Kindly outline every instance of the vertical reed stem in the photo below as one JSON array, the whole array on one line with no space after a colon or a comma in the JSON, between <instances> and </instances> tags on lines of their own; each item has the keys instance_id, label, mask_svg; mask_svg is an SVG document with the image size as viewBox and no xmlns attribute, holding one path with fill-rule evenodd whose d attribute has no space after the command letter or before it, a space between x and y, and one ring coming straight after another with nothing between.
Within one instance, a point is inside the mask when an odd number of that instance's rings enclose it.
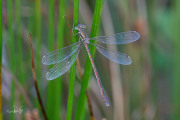
<instances>
[{"instance_id":1,"label":"vertical reed stem","mask_svg":"<svg viewBox=\"0 0 180 120\"><path fill-rule=\"evenodd\" d=\"M76 68L76 63L74 63L71 68L70 72L70 76L69 89L68 98L67 111L66 120L72 120L72 111L73 107L74 91L75 78ZM73 23L74 21L73 25L74 25L73 27L77 25L78 24L79 12L79 0L74 0L74 8ZM77 36L73 36L72 42L75 43L77 40ZM77 31L74 31L75 34Z\"/></svg>"},{"instance_id":2,"label":"vertical reed stem","mask_svg":"<svg viewBox=\"0 0 180 120\"><path fill-rule=\"evenodd\" d=\"M75 120L81 120L83 118L83 114L82 114L85 107L86 95L86 91L88 87L88 85L92 72L92 67L90 59L89 60L88 55L87 57L85 67L85 69L82 82L81 87L80 95L79 96L77 108L76 113ZM98 35L99 25L101 16L101 12L103 3L103 0L96 0L95 7L94 15L93 20L91 32L90 37L94 37ZM94 58L95 52L95 47L93 46L89 46L89 48L91 52L93 58Z\"/></svg>"},{"instance_id":3,"label":"vertical reed stem","mask_svg":"<svg viewBox=\"0 0 180 120\"><path fill-rule=\"evenodd\" d=\"M9 44L9 50L10 50L9 52L11 56L10 57L10 61L11 59L10 63L10 67L12 71L13 74L15 71L15 65L14 67L15 63L15 54L14 50L15 52L14 44L15 46L14 41L15 41L14 37L13 24L13 1L11 0L7 0L7 4L8 24L9 35L7 36L9 36L8 40ZM13 82L12 81L11 92L11 106L15 105L14 104L15 98L15 86ZM14 114L10 114L10 119L15 119Z\"/></svg>"}]
</instances>

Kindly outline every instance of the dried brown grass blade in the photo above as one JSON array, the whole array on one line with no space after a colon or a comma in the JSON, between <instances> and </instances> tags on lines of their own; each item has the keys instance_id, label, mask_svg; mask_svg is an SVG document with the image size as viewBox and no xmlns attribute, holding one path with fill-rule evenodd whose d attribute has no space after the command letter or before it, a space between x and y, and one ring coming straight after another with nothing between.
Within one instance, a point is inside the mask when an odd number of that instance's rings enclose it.
<instances>
[{"instance_id":1,"label":"dried brown grass blade","mask_svg":"<svg viewBox=\"0 0 180 120\"><path fill-rule=\"evenodd\" d=\"M48 120L45 110L43 106L43 105L40 94L37 83L36 75L35 70L34 59L33 54L32 43L31 38L31 34L29 34L30 36L30 40L31 50L31 54L32 66L32 70L34 83L36 92L38 99L39 104L41 108L43 115L45 119L46 120Z\"/></svg>"}]
</instances>

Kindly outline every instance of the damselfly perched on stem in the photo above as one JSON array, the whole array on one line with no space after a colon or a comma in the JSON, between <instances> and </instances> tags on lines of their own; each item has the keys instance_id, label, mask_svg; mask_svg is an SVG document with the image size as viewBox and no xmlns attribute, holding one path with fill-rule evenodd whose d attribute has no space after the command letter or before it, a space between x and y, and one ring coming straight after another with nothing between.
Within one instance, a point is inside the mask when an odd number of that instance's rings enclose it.
<instances>
[{"instance_id":1,"label":"damselfly perched on stem","mask_svg":"<svg viewBox=\"0 0 180 120\"><path fill-rule=\"evenodd\" d=\"M46 55L42 57L42 63L46 65L57 64L52 68L50 69L46 75L46 79L48 80L52 80L62 75L70 69L73 64L76 60L77 59L80 48L84 45L86 49L88 54L98 83L102 97L104 98L107 107L108 106L110 105L103 88L100 78L95 65L89 49L89 46L87 45L92 45L96 47L98 51L102 54L107 58L112 61L116 63L124 65L128 65L132 63L132 62L131 58L127 55L123 53L115 51L109 50L97 44L90 43L91 40L95 40L102 43L107 44L127 44L135 41L139 39L140 38L140 34L139 33L135 31L131 31L114 34L112 35L104 36L89 38L87 34L84 30L86 27L86 25L84 24L78 24L74 29L79 31L74 35L79 35L79 41L67 47L57 50Z\"/></svg>"}]
</instances>

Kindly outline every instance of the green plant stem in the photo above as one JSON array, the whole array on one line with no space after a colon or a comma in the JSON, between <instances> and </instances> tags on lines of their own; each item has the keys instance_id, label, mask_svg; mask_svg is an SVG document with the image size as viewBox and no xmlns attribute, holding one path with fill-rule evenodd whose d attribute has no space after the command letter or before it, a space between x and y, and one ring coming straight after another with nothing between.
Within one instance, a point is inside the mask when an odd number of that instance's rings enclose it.
<instances>
[{"instance_id":1,"label":"green plant stem","mask_svg":"<svg viewBox=\"0 0 180 120\"><path fill-rule=\"evenodd\" d=\"M35 11L35 24L34 22L35 26L35 30L36 40L36 46L37 44L36 49L36 53L35 62L37 79L37 83L39 86L39 90L41 94L41 89L40 82L39 80L41 75L40 72L41 60L39 52L40 54L41 52L41 0L36 0L35 3L35 8L36 6ZM38 104L38 100L37 102L37 106L39 106Z\"/></svg>"},{"instance_id":2,"label":"green plant stem","mask_svg":"<svg viewBox=\"0 0 180 120\"><path fill-rule=\"evenodd\" d=\"M72 66L70 71L70 75L69 88L68 98L67 111L66 120L72 120L72 111L73 107L74 91L75 76L76 70L76 61ZM77 25L78 24L79 10L79 0L74 0L74 10L73 19L74 25L73 27ZM72 42L75 43L77 40L77 36L73 36ZM74 31L74 33L77 33L77 31Z\"/></svg>"},{"instance_id":3,"label":"green plant stem","mask_svg":"<svg viewBox=\"0 0 180 120\"><path fill-rule=\"evenodd\" d=\"M53 108L54 114L54 120L58 120L62 118L59 117L63 115L61 115L62 111L61 109L62 107L62 99L63 101L62 94L62 77L59 77L58 79L54 81L55 85L54 83L54 90L53 90L56 95L54 97L53 95L54 103L54 110ZM59 7L59 17L57 35L57 46L58 44L57 48L59 49L63 47L64 37L64 19L63 17L65 13L65 0L60 0Z\"/></svg>"},{"instance_id":4,"label":"green plant stem","mask_svg":"<svg viewBox=\"0 0 180 120\"><path fill-rule=\"evenodd\" d=\"M41 78L40 77L40 71L41 59L39 53L41 53L41 0L36 0L36 10L35 14L36 12L35 25L36 26L35 29L36 31L35 32L37 40L36 44L37 42L37 48L36 46L37 51L36 54L37 52L36 57L36 61L37 65L36 63L37 73L37 79Z\"/></svg>"},{"instance_id":5,"label":"green plant stem","mask_svg":"<svg viewBox=\"0 0 180 120\"><path fill-rule=\"evenodd\" d=\"M16 7L16 19L17 33L17 44L18 42L17 46L18 45L17 49L19 49L17 51L18 65L20 69L19 68L20 72L19 70L18 73L19 75L17 76L21 77L19 79L21 84L23 81L22 80L22 76L23 76L21 72L22 72L22 48L21 33L21 21L20 8L21 4L20 6L20 0L17 0L15 1L16 5L15 3Z\"/></svg>"},{"instance_id":6,"label":"green plant stem","mask_svg":"<svg viewBox=\"0 0 180 120\"><path fill-rule=\"evenodd\" d=\"M157 41L156 42L157 32L157 28L156 28L157 26L155 22L155 17L154 19L156 7L154 5L156 1L155 0L151 0L151 1L146 2L148 3L147 7L148 17L148 24L149 32L149 36L148 36L150 41L149 42L150 54L152 57L151 56L152 66L153 72L155 73L152 77L152 85L153 83L152 89L153 93L152 91L152 98L154 99L155 105L158 105L157 100L158 102L158 88L157 84L158 85L157 81L158 73L158 67L154 64L156 64L155 59L152 59L157 57L158 57L158 56L155 46L154 46Z\"/></svg>"},{"instance_id":7,"label":"green plant stem","mask_svg":"<svg viewBox=\"0 0 180 120\"><path fill-rule=\"evenodd\" d=\"M14 50L15 52L14 44L15 46L14 42L14 38L13 23L13 9L12 0L7 0L7 7L8 11L7 9L8 15L8 24L9 36L8 34L9 38L8 37L9 41L8 39L9 44L8 42L9 46L9 48L10 52L9 50L10 55L11 55L9 60L11 60L10 63L10 67L12 71L13 74L15 71L15 65L14 67L15 63L15 54ZM15 105L14 104L15 98L15 87L14 83L12 83L11 90L11 106ZM10 114L10 119L15 119L14 116L14 114Z\"/></svg>"},{"instance_id":8,"label":"green plant stem","mask_svg":"<svg viewBox=\"0 0 180 120\"><path fill-rule=\"evenodd\" d=\"M92 72L92 67L89 57L87 56L85 67L84 75L83 76L83 80L81 86L80 96L79 96L77 108L76 113L75 120L81 120L83 115L82 114L84 109L83 109L85 106L86 95L86 91L88 87L88 85ZM91 32L90 37L94 37L98 35L99 25L101 16L101 12L103 3L103 0L96 0L94 15L93 20ZM94 58L95 54L95 47L93 46L89 46L89 48L91 52L92 57Z\"/></svg>"},{"instance_id":9,"label":"green plant stem","mask_svg":"<svg viewBox=\"0 0 180 120\"><path fill-rule=\"evenodd\" d=\"M172 108L173 112L172 116L172 120L179 120L180 118L180 93L179 95L180 89L180 79L179 81L180 75L179 73L180 69L180 65L179 61L180 57L179 50L180 52L180 40L179 42L180 35L179 33L180 29L179 24L180 18L179 14L180 10L180 1L178 0L174 0L175 5L174 3L172 14L173 12L174 21L172 26L173 26L172 30L173 32L172 36L174 40L173 43L174 41L174 48L173 46L174 52L174 63L173 61L174 65L173 80L172 89L173 87L172 93L173 97L172 98Z\"/></svg>"},{"instance_id":10,"label":"green plant stem","mask_svg":"<svg viewBox=\"0 0 180 120\"><path fill-rule=\"evenodd\" d=\"M49 51L53 51L54 43L55 42L54 35L54 0L48 0L48 21L49 23L48 34L49 32L48 37L48 47ZM47 100L46 104L47 108L47 114L49 119L55 120L54 117L55 117L54 114L55 100L55 96L57 96L53 93L55 93L55 88L56 80L52 80L54 81L48 81L49 83L48 82L47 95ZM50 67L52 67L51 65Z\"/></svg>"},{"instance_id":11,"label":"green plant stem","mask_svg":"<svg viewBox=\"0 0 180 120\"><path fill-rule=\"evenodd\" d=\"M20 8L21 4L20 0L16 0L15 2L16 8L16 18L17 34L17 65L20 67L18 67L19 69L17 73L18 77L20 81L19 81L21 85L23 84L23 80L24 76L22 62L23 64L22 55L22 47L21 32L21 19ZM21 94L20 99L21 105L24 106L23 100L23 96Z\"/></svg>"},{"instance_id":12,"label":"green plant stem","mask_svg":"<svg viewBox=\"0 0 180 120\"><path fill-rule=\"evenodd\" d=\"M36 75L34 62L33 51L31 37L31 33L30 36L30 40L31 50L31 54L32 66L32 70L34 82L36 92L39 104L41 108L42 114L43 112L44 118L46 120L48 120L47 117L45 110L43 106L43 104L40 94L38 86L37 81Z\"/></svg>"},{"instance_id":13,"label":"green plant stem","mask_svg":"<svg viewBox=\"0 0 180 120\"><path fill-rule=\"evenodd\" d=\"M36 48L35 61L36 71L37 81L37 85L38 83L40 93L41 93L40 78L41 78L40 69L41 63L41 59L39 53L41 53L41 0L35 0L35 23L31 25L34 26L35 26L35 32L36 40L35 38L36 42ZM39 109L39 103L40 102L36 101L36 105Z\"/></svg>"}]
</instances>

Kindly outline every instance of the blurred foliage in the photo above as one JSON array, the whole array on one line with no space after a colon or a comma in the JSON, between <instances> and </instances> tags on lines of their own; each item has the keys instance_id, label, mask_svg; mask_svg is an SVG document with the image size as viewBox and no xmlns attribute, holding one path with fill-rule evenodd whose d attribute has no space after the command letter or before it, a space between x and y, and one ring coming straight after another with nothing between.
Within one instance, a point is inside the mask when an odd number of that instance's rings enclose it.
<instances>
[{"instance_id":1,"label":"blurred foliage","mask_svg":"<svg viewBox=\"0 0 180 120\"><path fill-rule=\"evenodd\" d=\"M110 119L119 120L119 118L126 120L180 120L180 53L180 33L179 35L180 28L179 24L180 18L180 0L109 0L103 1L102 8L100 4L98 9L95 8L97 2L102 2L98 0L84 0L77 1L67 0L2 0L2 62L16 78L27 94L29 99L32 103L33 109L28 106L20 90L7 72L2 69L2 103L3 119L7 120L18 119L24 119L28 120L28 115L33 116L34 111L43 120L42 113L39 107L32 78L29 36L30 32L32 36L36 72L41 95L49 119L75 119L83 119L87 120L91 119L86 97L84 92L87 91L90 96L91 104L95 119ZM53 81L47 81L45 77L48 70L53 66L42 66L41 59L44 54L69 45L76 41L77 37L71 41L70 32L63 15L68 17L70 23L70 27L79 23L87 24L87 32L91 37L100 36L127 31L136 31L140 33L141 37L137 42L125 45L116 45L117 49L129 55L132 59L132 64L128 66L119 65L114 63L118 68L118 78L112 75L112 64L104 57L97 52L95 56L95 62L103 84L110 101L111 106L107 108L100 94L95 78L89 63L89 59L83 49L79 56L81 68L84 74L82 85L78 71L75 66L69 72ZM23 106L23 112L20 114L9 114L6 110L13 110L13 105L19 106ZM123 99L114 100L118 95ZM93 53L95 53L94 48L90 48Z\"/></svg>"}]
</instances>

